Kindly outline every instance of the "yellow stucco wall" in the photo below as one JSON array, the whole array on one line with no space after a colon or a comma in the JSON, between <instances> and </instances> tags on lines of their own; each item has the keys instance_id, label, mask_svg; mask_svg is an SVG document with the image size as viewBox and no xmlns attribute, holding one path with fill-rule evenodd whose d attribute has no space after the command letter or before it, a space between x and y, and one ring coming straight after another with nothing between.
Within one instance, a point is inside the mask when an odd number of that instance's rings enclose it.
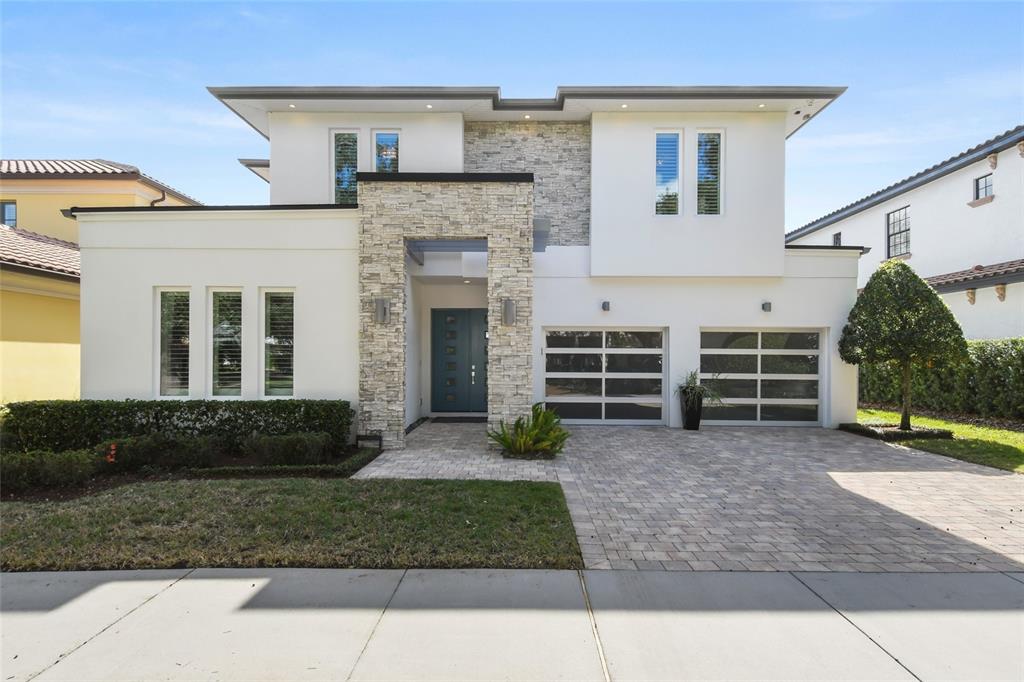
<instances>
[{"instance_id":1,"label":"yellow stucco wall","mask_svg":"<svg viewBox=\"0 0 1024 682\"><path fill-rule=\"evenodd\" d=\"M0 200L17 202L17 227L78 243L78 222L62 215L60 210L76 206L129 206L148 205L151 201L160 197L160 192L137 181L125 180L3 180L0 184ZM186 203L169 196L159 205L182 205Z\"/></svg>"},{"instance_id":2,"label":"yellow stucco wall","mask_svg":"<svg viewBox=\"0 0 1024 682\"><path fill-rule=\"evenodd\" d=\"M78 398L80 393L79 307L77 283L8 272L0 272L0 404L25 400Z\"/></svg>"}]
</instances>

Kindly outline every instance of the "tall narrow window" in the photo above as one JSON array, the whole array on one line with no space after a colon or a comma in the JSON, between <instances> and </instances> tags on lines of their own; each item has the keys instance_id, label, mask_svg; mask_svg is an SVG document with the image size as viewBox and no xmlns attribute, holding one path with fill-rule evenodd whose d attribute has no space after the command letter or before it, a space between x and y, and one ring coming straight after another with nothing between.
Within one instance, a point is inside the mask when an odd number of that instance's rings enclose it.
<instances>
[{"instance_id":1,"label":"tall narrow window","mask_svg":"<svg viewBox=\"0 0 1024 682\"><path fill-rule=\"evenodd\" d=\"M395 173L399 172L399 133L394 131L389 132L375 132L375 171L385 173Z\"/></svg>"},{"instance_id":2,"label":"tall narrow window","mask_svg":"<svg viewBox=\"0 0 1024 682\"><path fill-rule=\"evenodd\" d=\"M264 396L292 396L294 391L294 292L265 292L264 305Z\"/></svg>"},{"instance_id":3,"label":"tall narrow window","mask_svg":"<svg viewBox=\"0 0 1024 682\"><path fill-rule=\"evenodd\" d=\"M0 212L2 212L2 223L11 227L17 227L17 206L15 201L4 201L0 203Z\"/></svg>"},{"instance_id":4,"label":"tall narrow window","mask_svg":"<svg viewBox=\"0 0 1024 682\"><path fill-rule=\"evenodd\" d=\"M656 133L656 200L655 211L657 215L677 215L679 211L679 133Z\"/></svg>"},{"instance_id":5,"label":"tall narrow window","mask_svg":"<svg viewBox=\"0 0 1024 682\"><path fill-rule=\"evenodd\" d=\"M190 345L189 324L189 300L190 296L188 291L161 291L159 295L159 341L160 347L159 396L187 396L189 392L189 349Z\"/></svg>"},{"instance_id":6,"label":"tall narrow window","mask_svg":"<svg viewBox=\"0 0 1024 682\"><path fill-rule=\"evenodd\" d=\"M697 215L717 215L721 213L721 158L722 136L721 132L699 132L697 138Z\"/></svg>"},{"instance_id":7,"label":"tall narrow window","mask_svg":"<svg viewBox=\"0 0 1024 682\"><path fill-rule=\"evenodd\" d=\"M993 195L993 190L992 173L974 179L974 199L977 200Z\"/></svg>"},{"instance_id":8,"label":"tall narrow window","mask_svg":"<svg viewBox=\"0 0 1024 682\"><path fill-rule=\"evenodd\" d=\"M353 132L339 132L334 134L334 144L335 204L357 204L357 158L358 134Z\"/></svg>"},{"instance_id":9,"label":"tall narrow window","mask_svg":"<svg viewBox=\"0 0 1024 682\"><path fill-rule=\"evenodd\" d=\"M837 232L832 235L832 242L833 246L842 246L842 236L841 232Z\"/></svg>"},{"instance_id":10,"label":"tall narrow window","mask_svg":"<svg viewBox=\"0 0 1024 682\"><path fill-rule=\"evenodd\" d=\"M886 214L887 244L887 257L890 258L910 253L909 245L910 241L909 235L910 229L909 223L908 206Z\"/></svg>"},{"instance_id":11,"label":"tall narrow window","mask_svg":"<svg viewBox=\"0 0 1024 682\"><path fill-rule=\"evenodd\" d=\"M242 343L241 338L242 325L241 312L242 293L237 291L216 291L212 293L211 327L212 349L211 369L212 373L212 395L217 396L241 396Z\"/></svg>"}]
</instances>

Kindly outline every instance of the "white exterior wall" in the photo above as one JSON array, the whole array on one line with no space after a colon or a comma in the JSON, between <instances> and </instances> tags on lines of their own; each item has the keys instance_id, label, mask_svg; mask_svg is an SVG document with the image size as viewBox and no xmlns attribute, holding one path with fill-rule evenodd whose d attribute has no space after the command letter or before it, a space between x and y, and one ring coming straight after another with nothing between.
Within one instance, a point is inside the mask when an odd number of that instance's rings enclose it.
<instances>
[{"instance_id":1,"label":"white exterior wall","mask_svg":"<svg viewBox=\"0 0 1024 682\"><path fill-rule=\"evenodd\" d=\"M975 304L970 304L966 291L951 292L941 295L960 324L967 339L986 339L1024 337L1024 282L1007 284L1005 300L999 302L995 288L991 286L976 289Z\"/></svg>"},{"instance_id":2,"label":"white exterior wall","mask_svg":"<svg viewBox=\"0 0 1024 682\"><path fill-rule=\"evenodd\" d=\"M871 247L871 252L862 258L858 284L862 287L886 256L886 214L909 205L910 233L910 256L906 261L923 278L1024 257L1024 159L1014 146L999 153L997 166L994 170L983 160L886 201L792 242L796 244L832 244L833 234L841 231L843 244ZM995 198L992 202L973 208L967 205L973 198L973 179L992 172Z\"/></svg>"},{"instance_id":3,"label":"white exterior wall","mask_svg":"<svg viewBox=\"0 0 1024 682\"><path fill-rule=\"evenodd\" d=\"M274 172L270 189L270 204L301 204L334 203L334 184L332 176L333 152L333 131L358 131L358 171L372 172L374 154L373 131L379 130L400 131L399 165L401 172L463 172L463 122L461 113L402 114L398 113L276 113L269 114L271 164Z\"/></svg>"},{"instance_id":4,"label":"white exterior wall","mask_svg":"<svg viewBox=\"0 0 1024 682\"><path fill-rule=\"evenodd\" d=\"M592 120L592 173L591 268L594 276L779 276L783 274L785 134L783 113L594 113ZM723 131L722 215L696 216L696 134L702 129ZM655 215L655 133L681 131L680 214L676 216Z\"/></svg>"},{"instance_id":5,"label":"white exterior wall","mask_svg":"<svg viewBox=\"0 0 1024 682\"><path fill-rule=\"evenodd\" d=\"M544 400L544 327L646 327L667 329L667 380L663 395L671 426L681 426L681 415L673 387L690 371L699 367L700 328L806 329L822 332L822 356L821 416L824 427L855 420L857 396L857 368L842 361L837 352L838 337L856 297L857 252L786 252L783 277L743 278L606 278L589 276L587 247L549 247L546 253L537 254L534 299L534 400ZM771 313L761 311L763 301L772 301ZM612 310L601 311L601 302L608 300Z\"/></svg>"},{"instance_id":6,"label":"white exterior wall","mask_svg":"<svg viewBox=\"0 0 1024 682\"><path fill-rule=\"evenodd\" d=\"M259 399L259 368L262 338L259 326L261 287L293 288L295 292L295 398L346 398L356 407L358 388L357 211L331 209L312 211L274 211L88 214L79 215L82 266L81 307L82 398L158 398L157 288L187 286L190 290L190 398L210 398L208 357L210 337L209 287L239 287L243 293L243 352L242 399Z\"/></svg>"}]
</instances>

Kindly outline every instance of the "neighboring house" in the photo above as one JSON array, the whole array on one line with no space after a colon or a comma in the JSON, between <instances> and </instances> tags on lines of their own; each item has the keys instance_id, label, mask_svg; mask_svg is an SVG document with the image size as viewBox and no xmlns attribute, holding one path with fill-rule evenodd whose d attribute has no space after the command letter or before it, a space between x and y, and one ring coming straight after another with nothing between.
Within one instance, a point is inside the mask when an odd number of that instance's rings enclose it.
<instances>
[{"instance_id":1,"label":"neighboring house","mask_svg":"<svg viewBox=\"0 0 1024 682\"><path fill-rule=\"evenodd\" d=\"M525 414L535 401L545 402L568 422L681 425L675 386L692 369L716 383L726 402L704 410L711 423L763 425L833 425L856 418L856 369L838 358L837 338L856 296L859 247L784 246L785 140L844 91L826 87L626 87L560 88L553 99L505 100L496 88L214 87L211 92L270 141L270 161L241 160L262 177L273 167L269 206L74 208L82 234L83 396L91 398L345 398L358 407L359 433L380 433L389 448L403 445L405 429L425 415L487 415L491 423Z\"/></svg>"},{"instance_id":2,"label":"neighboring house","mask_svg":"<svg viewBox=\"0 0 1024 682\"><path fill-rule=\"evenodd\" d=\"M891 258L904 259L942 295L962 326L967 338L999 338L1024 336L1024 124L923 171L872 194L787 234L787 244L812 245L850 243L870 247L871 253L862 259L858 286L862 287L880 263Z\"/></svg>"},{"instance_id":3,"label":"neighboring house","mask_svg":"<svg viewBox=\"0 0 1024 682\"><path fill-rule=\"evenodd\" d=\"M80 382L79 337L79 278L78 223L61 212L71 206L196 205L197 201L143 174L134 166L101 160L0 160L0 205L4 226L0 235L0 404L23 400L79 397Z\"/></svg>"}]
</instances>

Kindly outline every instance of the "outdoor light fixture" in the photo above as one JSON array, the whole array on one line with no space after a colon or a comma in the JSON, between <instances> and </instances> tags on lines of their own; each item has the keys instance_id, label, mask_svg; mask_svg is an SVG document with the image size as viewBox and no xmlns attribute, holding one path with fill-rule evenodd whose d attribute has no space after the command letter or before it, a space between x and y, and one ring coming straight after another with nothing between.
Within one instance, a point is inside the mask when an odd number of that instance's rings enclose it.
<instances>
[{"instance_id":1,"label":"outdoor light fixture","mask_svg":"<svg viewBox=\"0 0 1024 682\"><path fill-rule=\"evenodd\" d=\"M470 284L471 282L470 280L466 279L462 281L464 282L462 283L466 284Z\"/></svg>"},{"instance_id":2,"label":"outdoor light fixture","mask_svg":"<svg viewBox=\"0 0 1024 682\"><path fill-rule=\"evenodd\" d=\"M767 312L771 312L772 310L772 303L769 301L764 301L766 302L762 302L761 307L762 311Z\"/></svg>"},{"instance_id":3,"label":"outdoor light fixture","mask_svg":"<svg viewBox=\"0 0 1024 682\"><path fill-rule=\"evenodd\" d=\"M516 316L516 302L512 299L502 299L502 324L506 326L511 326L515 324Z\"/></svg>"},{"instance_id":4,"label":"outdoor light fixture","mask_svg":"<svg viewBox=\"0 0 1024 682\"><path fill-rule=\"evenodd\" d=\"M766 104L762 103L760 103L759 105L758 103L758 108L760 108L762 109L766 107Z\"/></svg>"},{"instance_id":5,"label":"outdoor light fixture","mask_svg":"<svg viewBox=\"0 0 1024 682\"><path fill-rule=\"evenodd\" d=\"M531 117L529 114L525 114L524 117L524 119L530 119Z\"/></svg>"},{"instance_id":6,"label":"outdoor light fixture","mask_svg":"<svg viewBox=\"0 0 1024 682\"><path fill-rule=\"evenodd\" d=\"M374 313L374 319L377 324L386 324L390 322L390 300L383 298L374 298L374 304L375 308Z\"/></svg>"},{"instance_id":7,"label":"outdoor light fixture","mask_svg":"<svg viewBox=\"0 0 1024 682\"><path fill-rule=\"evenodd\" d=\"M295 104L289 104L288 106L293 109L297 107L296 106Z\"/></svg>"},{"instance_id":8,"label":"outdoor light fixture","mask_svg":"<svg viewBox=\"0 0 1024 682\"><path fill-rule=\"evenodd\" d=\"M629 105L624 103L622 105L621 103L621 108L624 109L628 108Z\"/></svg>"},{"instance_id":9,"label":"outdoor light fixture","mask_svg":"<svg viewBox=\"0 0 1024 682\"><path fill-rule=\"evenodd\" d=\"M433 107L433 105L431 104L426 104L426 108L428 109L432 109Z\"/></svg>"},{"instance_id":10,"label":"outdoor light fixture","mask_svg":"<svg viewBox=\"0 0 1024 682\"><path fill-rule=\"evenodd\" d=\"M602 312L603 311L610 311L610 301L603 301L601 305Z\"/></svg>"}]
</instances>

